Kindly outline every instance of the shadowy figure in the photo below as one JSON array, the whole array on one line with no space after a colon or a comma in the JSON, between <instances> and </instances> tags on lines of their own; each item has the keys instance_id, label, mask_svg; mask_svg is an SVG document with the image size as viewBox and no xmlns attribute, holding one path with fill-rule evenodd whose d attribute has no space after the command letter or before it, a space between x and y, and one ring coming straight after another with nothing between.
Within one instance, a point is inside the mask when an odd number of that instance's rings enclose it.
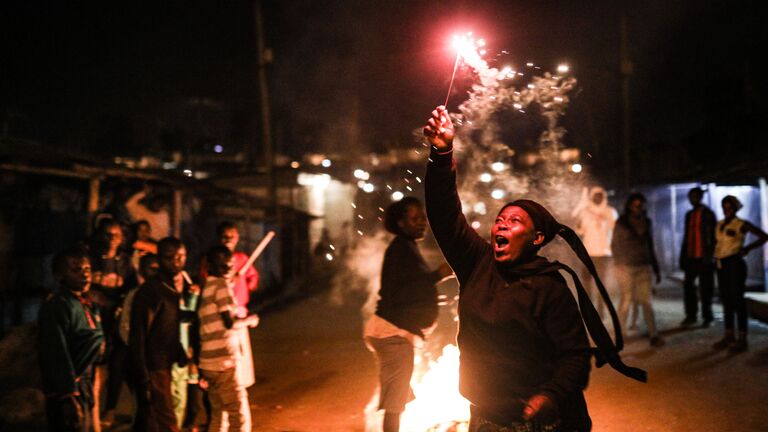
<instances>
[{"instance_id":1,"label":"shadowy figure","mask_svg":"<svg viewBox=\"0 0 768 432\"><path fill-rule=\"evenodd\" d=\"M70 249L56 255L53 260L52 269L60 290L49 296L41 306L38 323L38 355L45 398L48 431L89 431L92 422L91 410L94 404L93 393L93 375L94 365L104 351L104 340L98 308L88 298L87 294L91 284L91 266L87 253L78 249Z\"/></svg>"},{"instance_id":2,"label":"shadowy figure","mask_svg":"<svg viewBox=\"0 0 768 432\"><path fill-rule=\"evenodd\" d=\"M93 282L89 293L90 299L100 307L106 345L106 352L97 369L94 391L94 396L96 403L96 411L93 415L100 421L100 425L106 427L112 426L121 389L125 378L127 347L119 337L118 323L119 323L124 299L128 292L137 285L136 275L129 258L123 251L124 235L121 223L114 219L101 219L90 252L93 274ZM100 404L100 397L106 390L106 399L102 410Z\"/></svg>"},{"instance_id":3,"label":"shadowy figure","mask_svg":"<svg viewBox=\"0 0 768 432\"><path fill-rule=\"evenodd\" d=\"M685 318L681 323L682 327L697 323L698 305L700 298L703 327L708 327L713 320L712 305L712 299L714 287L714 267L713 256L715 244L715 230L716 218L713 212L706 206L702 204L703 190L697 186L688 192L688 198L693 208L685 214L685 230L680 253L679 264L685 275L684 280L684 296ZM698 296L695 282L698 278Z\"/></svg>"},{"instance_id":4,"label":"shadowy figure","mask_svg":"<svg viewBox=\"0 0 768 432\"><path fill-rule=\"evenodd\" d=\"M747 267L744 258L750 251L759 248L768 241L768 234L747 221L737 218L736 214L743 204L735 197L728 194L721 202L724 219L718 222L715 231L716 242L714 253L717 265L718 283L724 314L725 336L713 345L715 349L722 349L727 347L734 352L742 352L748 349L747 335L748 323L747 309L744 294L746 289ZM749 232L758 238L748 245L744 246L745 240ZM734 335L734 314L738 327L738 339Z\"/></svg>"},{"instance_id":5,"label":"shadowy figure","mask_svg":"<svg viewBox=\"0 0 768 432\"><path fill-rule=\"evenodd\" d=\"M145 220L150 224L152 238L155 240L163 238L171 234L170 225L170 216L168 208L168 200L161 195L154 193L151 187L147 185L144 189L131 196L125 203L125 207L129 213L133 221L138 221Z\"/></svg>"},{"instance_id":6,"label":"shadowy figure","mask_svg":"<svg viewBox=\"0 0 768 432\"><path fill-rule=\"evenodd\" d=\"M616 210L608 204L606 191L601 186L595 186L587 191L586 187L582 199L571 215L577 219L576 231L579 235L600 276L606 281L611 280L612 270L612 261L611 242L614 228L618 215ZM591 281L588 271L584 269L579 276L586 281L585 286L593 302L596 302L598 312L602 318L605 314L605 308L601 296L596 291L596 286Z\"/></svg>"},{"instance_id":7,"label":"shadowy figure","mask_svg":"<svg viewBox=\"0 0 768 432\"><path fill-rule=\"evenodd\" d=\"M132 305L129 343L133 373L135 381L137 404L137 411L133 427L133 431L179 431L172 392L172 369L175 364L186 365L188 356L181 342L180 324L182 315L180 307L184 285L183 271L186 261L186 249L181 241L173 237L169 237L160 241L158 245L159 272L157 276L146 281L135 294Z\"/></svg>"},{"instance_id":8,"label":"shadowy figure","mask_svg":"<svg viewBox=\"0 0 768 432\"><path fill-rule=\"evenodd\" d=\"M434 270L429 269L415 242L423 240L427 226L427 221L423 206L417 198L406 197L386 207L384 221L385 228L395 236L386 250L382 267L379 299L375 313L365 325L364 336L368 347L376 353L379 366L380 390L379 409L384 409L383 432L395 432L399 430L400 416L408 402L414 398L410 385L414 364L414 345L426 338L433 331L438 315L438 296L436 284L452 275L450 267L444 263Z\"/></svg>"},{"instance_id":9,"label":"shadowy figure","mask_svg":"<svg viewBox=\"0 0 768 432\"><path fill-rule=\"evenodd\" d=\"M633 193L628 197L623 214L618 220L615 228L611 247L615 261L616 278L621 289L619 312L622 328L626 326L631 302L636 302L642 310L651 346L661 346L665 343L657 330L652 302L653 284L651 270L655 276L656 285L661 282L660 270L656 256L652 234L652 221L646 216L645 207L646 201L645 196L640 193Z\"/></svg>"}]
</instances>

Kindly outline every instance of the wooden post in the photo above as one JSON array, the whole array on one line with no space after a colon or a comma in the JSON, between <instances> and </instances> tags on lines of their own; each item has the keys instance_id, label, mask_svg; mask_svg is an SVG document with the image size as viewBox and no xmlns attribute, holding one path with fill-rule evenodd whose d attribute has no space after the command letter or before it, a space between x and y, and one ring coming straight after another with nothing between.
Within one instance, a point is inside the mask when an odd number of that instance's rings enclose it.
<instances>
[{"instance_id":1,"label":"wooden post","mask_svg":"<svg viewBox=\"0 0 768 432\"><path fill-rule=\"evenodd\" d=\"M99 209L100 177L92 177L89 181L89 195L88 199L86 235L90 235L94 228L95 218Z\"/></svg>"},{"instance_id":2,"label":"wooden post","mask_svg":"<svg viewBox=\"0 0 768 432\"><path fill-rule=\"evenodd\" d=\"M181 223L182 205L183 191L179 189L173 189L173 200L172 223L172 231L173 235L177 238L181 238Z\"/></svg>"}]
</instances>

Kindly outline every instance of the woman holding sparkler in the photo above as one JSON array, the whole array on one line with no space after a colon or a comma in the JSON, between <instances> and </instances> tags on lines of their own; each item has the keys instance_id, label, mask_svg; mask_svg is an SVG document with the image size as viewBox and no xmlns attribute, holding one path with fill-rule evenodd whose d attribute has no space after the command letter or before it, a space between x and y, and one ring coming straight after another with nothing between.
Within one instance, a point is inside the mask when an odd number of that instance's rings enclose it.
<instances>
[{"instance_id":1,"label":"woman holding sparkler","mask_svg":"<svg viewBox=\"0 0 768 432\"><path fill-rule=\"evenodd\" d=\"M427 222L422 203L414 197L406 197L388 206L385 212L384 224L387 231L396 235L387 248L382 266L380 296L375 313L366 323L364 335L367 344L377 355L380 372L380 393L379 408L384 410L383 432L395 432L399 430L400 415L404 411L406 403L413 399L410 383L414 365L414 346L433 330L438 316L438 304L436 284L452 275L450 267L444 263L433 271L429 269L420 252L416 242L424 238Z\"/></svg>"},{"instance_id":2,"label":"woman holding sparkler","mask_svg":"<svg viewBox=\"0 0 768 432\"><path fill-rule=\"evenodd\" d=\"M585 248L573 230L558 223L544 207L531 200L516 200L502 207L491 230L491 244L479 236L466 222L456 188L456 165L452 158L453 125L444 106L435 109L423 131L432 147L426 178L426 208L430 224L439 245L460 283L459 317L460 393L471 402L470 431L590 431L591 423L583 393L588 381L591 354L597 354L599 367L606 362L625 375L645 382L645 371L623 365L618 354L623 344L616 314ZM538 256L538 251L557 235L566 240L589 270L608 307L616 330L615 346L576 275L570 268ZM559 270L567 271L574 278L579 300L577 304ZM591 350L584 324L599 348Z\"/></svg>"}]
</instances>

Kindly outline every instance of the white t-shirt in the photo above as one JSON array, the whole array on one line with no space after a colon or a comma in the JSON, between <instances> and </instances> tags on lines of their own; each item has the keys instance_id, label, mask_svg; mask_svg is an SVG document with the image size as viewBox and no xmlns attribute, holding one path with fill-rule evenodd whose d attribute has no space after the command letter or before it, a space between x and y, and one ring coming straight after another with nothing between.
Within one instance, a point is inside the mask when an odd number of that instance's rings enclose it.
<instances>
[{"instance_id":1,"label":"white t-shirt","mask_svg":"<svg viewBox=\"0 0 768 432\"><path fill-rule=\"evenodd\" d=\"M738 254L744 246L744 242L746 235L743 231L744 224L744 220L734 217L727 225L723 219L717 223L715 230L716 241L714 254L715 258L726 258Z\"/></svg>"}]
</instances>

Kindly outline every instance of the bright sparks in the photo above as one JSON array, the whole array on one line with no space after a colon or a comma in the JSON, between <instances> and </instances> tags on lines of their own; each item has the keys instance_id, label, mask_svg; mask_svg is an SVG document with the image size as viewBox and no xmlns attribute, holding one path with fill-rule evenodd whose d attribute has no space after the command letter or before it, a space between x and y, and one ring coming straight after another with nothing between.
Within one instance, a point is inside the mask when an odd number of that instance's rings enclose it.
<instances>
[{"instance_id":1,"label":"bright sparks","mask_svg":"<svg viewBox=\"0 0 768 432\"><path fill-rule=\"evenodd\" d=\"M462 60L471 66L477 68L478 64L485 64L481 56L486 53L486 49L479 49L486 45L486 41L482 39L477 40L473 37L471 31L465 35L454 35L452 45L456 52L456 57L452 74L445 101L443 105L447 106L450 96L452 87L459 64Z\"/></svg>"},{"instance_id":2,"label":"bright sparks","mask_svg":"<svg viewBox=\"0 0 768 432\"><path fill-rule=\"evenodd\" d=\"M480 49L486 45L486 41L483 39L475 39L471 32L464 35L454 35L452 45L457 53L457 58L466 62L471 65L475 64L478 61L482 61L481 56L481 51L485 51Z\"/></svg>"}]
</instances>

